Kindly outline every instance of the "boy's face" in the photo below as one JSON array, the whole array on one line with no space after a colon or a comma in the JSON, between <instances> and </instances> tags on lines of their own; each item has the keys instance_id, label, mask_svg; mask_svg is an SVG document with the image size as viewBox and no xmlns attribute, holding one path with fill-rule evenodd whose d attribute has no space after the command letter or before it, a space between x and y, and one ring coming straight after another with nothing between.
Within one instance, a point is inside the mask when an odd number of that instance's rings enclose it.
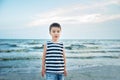
<instances>
[{"instance_id":1,"label":"boy's face","mask_svg":"<svg viewBox=\"0 0 120 80\"><path fill-rule=\"evenodd\" d=\"M61 33L61 29L57 27L52 27L50 33L50 34L52 37L52 39L57 40L59 39Z\"/></svg>"}]
</instances>

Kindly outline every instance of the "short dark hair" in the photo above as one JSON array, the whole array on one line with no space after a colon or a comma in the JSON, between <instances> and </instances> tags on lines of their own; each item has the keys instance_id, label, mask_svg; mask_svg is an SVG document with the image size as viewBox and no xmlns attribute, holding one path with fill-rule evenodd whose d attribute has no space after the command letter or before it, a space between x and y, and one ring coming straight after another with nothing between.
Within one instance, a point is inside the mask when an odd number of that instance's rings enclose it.
<instances>
[{"instance_id":1,"label":"short dark hair","mask_svg":"<svg viewBox=\"0 0 120 80\"><path fill-rule=\"evenodd\" d=\"M51 29L54 27L60 28L61 31L61 25L58 23L52 23L49 28L49 32L51 32Z\"/></svg>"}]
</instances>

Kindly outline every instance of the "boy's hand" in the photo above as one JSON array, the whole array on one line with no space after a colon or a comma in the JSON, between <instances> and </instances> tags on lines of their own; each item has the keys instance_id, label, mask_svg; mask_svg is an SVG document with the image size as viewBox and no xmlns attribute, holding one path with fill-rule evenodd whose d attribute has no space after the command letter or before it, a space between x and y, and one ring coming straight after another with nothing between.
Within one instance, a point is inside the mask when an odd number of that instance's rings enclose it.
<instances>
[{"instance_id":1,"label":"boy's hand","mask_svg":"<svg viewBox=\"0 0 120 80\"><path fill-rule=\"evenodd\" d=\"M42 69L42 73L41 71L42 77L44 77L45 73L45 69Z\"/></svg>"},{"instance_id":2,"label":"boy's hand","mask_svg":"<svg viewBox=\"0 0 120 80\"><path fill-rule=\"evenodd\" d=\"M68 71L64 70L64 76L67 76L67 72Z\"/></svg>"}]
</instances>

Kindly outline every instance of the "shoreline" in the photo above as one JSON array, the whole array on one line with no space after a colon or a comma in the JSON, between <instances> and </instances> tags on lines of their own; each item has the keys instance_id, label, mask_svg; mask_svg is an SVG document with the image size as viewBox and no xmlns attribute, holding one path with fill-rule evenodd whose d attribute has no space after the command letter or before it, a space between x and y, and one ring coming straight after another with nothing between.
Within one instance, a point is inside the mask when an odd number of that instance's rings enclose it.
<instances>
[{"instance_id":1,"label":"shoreline","mask_svg":"<svg viewBox=\"0 0 120 80\"><path fill-rule=\"evenodd\" d=\"M85 68L81 70L73 70L67 72L69 73L68 76L70 77L66 77L65 80L120 80L120 66L98 66L100 67L95 67Z\"/></svg>"},{"instance_id":2,"label":"shoreline","mask_svg":"<svg viewBox=\"0 0 120 80\"><path fill-rule=\"evenodd\" d=\"M68 73L67 77L65 77L65 80L120 80L120 66L116 66L110 65L111 66L107 65L109 66L98 66L86 68L74 70L70 70L66 73ZM40 72L38 73L34 73L34 72L32 73L15 73L1 74L0 72L0 80L44 80L46 79L42 77Z\"/></svg>"}]
</instances>

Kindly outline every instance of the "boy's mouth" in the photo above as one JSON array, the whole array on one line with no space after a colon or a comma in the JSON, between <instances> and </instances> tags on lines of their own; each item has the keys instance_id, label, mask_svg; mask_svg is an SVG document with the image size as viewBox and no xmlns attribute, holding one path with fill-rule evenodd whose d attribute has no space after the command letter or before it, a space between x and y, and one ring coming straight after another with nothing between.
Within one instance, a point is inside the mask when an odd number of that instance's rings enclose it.
<instances>
[{"instance_id":1,"label":"boy's mouth","mask_svg":"<svg viewBox=\"0 0 120 80\"><path fill-rule=\"evenodd\" d=\"M58 36L55 36L55 38L58 38Z\"/></svg>"}]
</instances>

